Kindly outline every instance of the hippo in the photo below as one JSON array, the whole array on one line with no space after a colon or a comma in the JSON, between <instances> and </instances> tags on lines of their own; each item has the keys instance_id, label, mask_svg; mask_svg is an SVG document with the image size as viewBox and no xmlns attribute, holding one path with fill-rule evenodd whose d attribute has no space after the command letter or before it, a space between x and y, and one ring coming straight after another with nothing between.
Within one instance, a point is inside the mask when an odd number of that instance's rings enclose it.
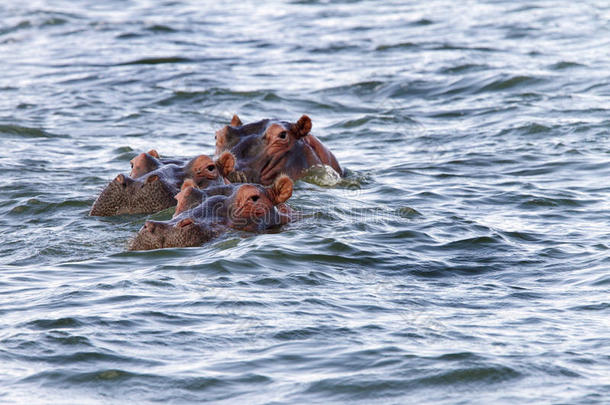
<instances>
[{"instance_id":1,"label":"hippo","mask_svg":"<svg viewBox=\"0 0 610 405\"><path fill-rule=\"evenodd\" d=\"M185 179L191 179L195 186L202 188L225 184L225 177L234 170L235 158L230 152L222 153L215 162L208 155L200 155L182 164L177 164L175 160L169 163L161 161L153 154L143 154L136 157L132 163L132 169L131 176L120 174L104 189L93 205L89 214L93 216L109 216L125 214L151 214L176 205L175 197Z\"/></svg>"},{"instance_id":2,"label":"hippo","mask_svg":"<svg viewBox=\"0 0 610 405\"><path fill-rule=\"evenodd\" d=\"M169 221L147 221L132 240L128 244L128 250L148 250L175 247L189 247L200 246L216 237L229 228L254 232L259 232L291 222L291 216L276 207L291 198L293 187L293 183L291 179L284 175L277 178L273 184L267 187L257 184L244 184L232 185L232 192L228 195L217 195L207 198L198 206L181 212ZM195 190L192 186L182 191Z\"/></svg>"},{"instance_id":3,"label":"hippo","mask_svg":"<svg viewBox=\"0 0 610 405\"><path fill-rule=\"evenodd\" d=\"M330 150L323 145L320 140L310 133L312 126L311 119L305 114L295 123L288 122L275 119L265 119L252 123L244 125L236 114L228 125L216 132L216 156L228 150L233 153L236 159L236 167L231 176L239 175L246 178L250 182L270 185L279 174L286 174L293 180L297 180L302 177L307 169L319 165L326 165L332 167L339 175L343 175L343 171L337 160Z\"/></svg>"}]
</instances>

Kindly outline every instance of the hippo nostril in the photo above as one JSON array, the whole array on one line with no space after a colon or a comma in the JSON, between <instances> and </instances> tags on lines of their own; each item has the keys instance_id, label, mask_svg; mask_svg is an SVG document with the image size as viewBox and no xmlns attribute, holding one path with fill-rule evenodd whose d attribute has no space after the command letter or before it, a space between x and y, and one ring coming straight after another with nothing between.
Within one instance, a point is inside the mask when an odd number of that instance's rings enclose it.
<instances>
[{"instance_id":1,"label":"hippo nostril","mask_svg":"<svg viewBox=\"0 0 610 405\"><path fill-rule=\"evenodd\" d=\"M217 144L221 144L221 145L226 143L226 134L228 130L227 128L223 128L215 133L215 139Z\"/></svg>"},{"instance_id":2,"label":"hippo nostril","mask_svg":"<svg viewBox=\"0 0 610 405\"><path fill-rule=\"evenodd\" d=\"M156 228L154 223L150 221L148 221L144 223L144 228L151 233L154 233L155 229Z\"/></svg>"}]
</instances>

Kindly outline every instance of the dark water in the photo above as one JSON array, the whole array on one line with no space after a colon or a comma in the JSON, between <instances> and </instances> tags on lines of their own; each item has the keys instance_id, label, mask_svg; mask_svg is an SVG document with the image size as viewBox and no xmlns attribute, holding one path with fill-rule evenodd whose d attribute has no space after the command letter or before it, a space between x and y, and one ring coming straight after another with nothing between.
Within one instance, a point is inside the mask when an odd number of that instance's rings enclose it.
<instances>
[{"instance_id":1,"label":"dark water","mask_svg":"<svg viewBox=\"0 0 610 405\"><path fill-rule=\"evenodd\" d=\"M173 1L41 1L1 2L0 11L0 402L90 403L151 402L279 403L610 404L610 4L605 1L469 1L383 2L363 1L225 2ZM139 152L154 148L167 157L213 153L213 131L225 125L236 111L245 122L271 116L294 121L304 112L312 117L315 133L332 149L350 174L345 180L331 185L319 175L298 183L291 204L307 216L277 233L257 235L232 232L201 248L125 253L125 244L147 217L89 218L87 212L100 189ZM168 219L172 210L152 216Z\"/></svg>"}]
</instances>

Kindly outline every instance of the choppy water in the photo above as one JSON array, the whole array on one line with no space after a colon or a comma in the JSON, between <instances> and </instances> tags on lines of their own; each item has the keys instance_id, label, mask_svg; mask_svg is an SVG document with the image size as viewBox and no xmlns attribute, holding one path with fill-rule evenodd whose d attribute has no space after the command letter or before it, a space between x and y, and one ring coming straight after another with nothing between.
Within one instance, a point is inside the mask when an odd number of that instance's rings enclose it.
<instances>
[{"instance_id":1,"label":"choppy water","mask_svg":"<svg viewBox=\"0 0 610 405\"><path fill-rule=\"evenodd\" d=\"M424 2L324 1L223 2L175 1L41 1L2 2L0 15L0 402L93 403L146 402L288 403L597 404L610 403L610 185L610 5L605 1L428 1ZM304 219L276 233L257 235L233 232L201 248L125 253L125 243L147 217L87 218L87 213L99 190L139 152L154 148L168 157L213 153L213 131L225 125L235 111L246 122L271 116L294 121L304 112L313 118L315 134L331 148L350 173L346 180L329 187L318 179L298 182L291 205L307 214ZM152 217L169 218L171 210Z\"/></svg>"}]
</instances>

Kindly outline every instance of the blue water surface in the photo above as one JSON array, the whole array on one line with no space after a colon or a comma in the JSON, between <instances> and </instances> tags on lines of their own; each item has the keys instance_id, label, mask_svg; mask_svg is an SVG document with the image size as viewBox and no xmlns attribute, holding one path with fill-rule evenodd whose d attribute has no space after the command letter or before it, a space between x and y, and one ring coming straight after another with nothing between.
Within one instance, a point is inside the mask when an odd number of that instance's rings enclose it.
<instances>
[{"instance_id":1,"label":"blue water surface","mask_svg":"<svg viewBox=\"0 0 610 405\"><path fill-rule=\"evenodd\" d=\"M610 4L605 1L315 1L125 1L9 1L0 6L0 403L119 403L320 404L610 404ZM259 234L231 231L203 247L128 253L124 246L147 218L168 219L172 209L151 216L89 217L87 212L102 188L120 172L129 172L129 159L152 148L168 158L214 153L214 131L227 124L235 112L246 122L272 117L295 121L304 113L313 119L313 133L332 149L348 173L343 181L327 183L319 174L297 182L290 204L305 215L277 232Z\"/></svg>"}]
</instances>

